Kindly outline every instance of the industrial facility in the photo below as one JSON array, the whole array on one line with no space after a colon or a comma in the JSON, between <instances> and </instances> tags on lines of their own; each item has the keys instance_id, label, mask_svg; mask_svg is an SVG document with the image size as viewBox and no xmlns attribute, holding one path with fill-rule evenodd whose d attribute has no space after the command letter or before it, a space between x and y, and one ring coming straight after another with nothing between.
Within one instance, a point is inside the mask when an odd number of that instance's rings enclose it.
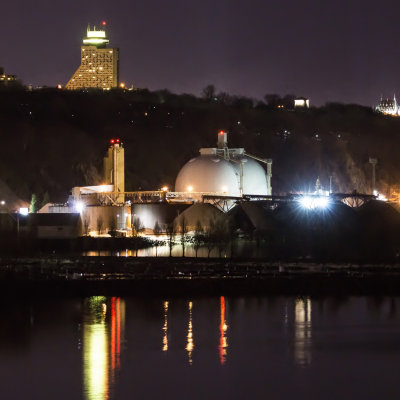
<instances>
[{"instance_id":1,"label":"industrial facility","mask_svg":"<svg viewBox=\"0 0 400 400\"><path fill-rule=\"evenodd\" d=\"M227 132L219 131L217 139L217 148L201 148L199 156L188 161L179 172L176 179L174 192L165 187L161 190L125 192L124 149L121 139L111 139L104 162L104 180L101 185L93 186L74 187L66 204L48 204L40 210L38 214L81 214L81 234L95 236L113 235L118 236L131 236L139 230L145 233L153 233L155 227L161 232L165 232L171 224L176 224L185 216L188 230L193 230L198 221L205 227L219 215L224 215L235 207L237 201L243 199L250 201L271 198L272 160L258 157L247 153L244 148L228 148Z\"/></svg>"}]
</instances>

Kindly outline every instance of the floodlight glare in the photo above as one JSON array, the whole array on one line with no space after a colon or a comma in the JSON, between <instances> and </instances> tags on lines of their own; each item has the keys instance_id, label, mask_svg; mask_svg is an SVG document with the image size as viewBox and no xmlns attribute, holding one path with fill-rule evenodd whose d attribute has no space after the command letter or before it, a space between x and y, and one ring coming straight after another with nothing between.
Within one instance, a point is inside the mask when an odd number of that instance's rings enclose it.
<instances>
[{"instance_id":1,"label":"floodlight glare","mask_svg":"<svg viewBox=\"0 0 400 400\"><path fill-rule=\"evenodd\" d=\"M318 209L326 209L329 205L330 202L328 197L324 196L315 197L311 196L303 196L298 199L298 201L302 208L309 210Z\"/></svg>"},{"instance_id":2,"label":"floodlight glare","mask_svg":"<svg viewBox=\"0 0 400 400\"><path fill-rule=\"evenodd\" d=\"M327 197L319 197L315 199L315 207L318 208L324 209L328 207L329 203L329 198Z\"/></svg>"},{"instance_id":3,"label":"floodlight glare","mask_svg":"<svg viewBox=\"0 0 400 400\"><path fill-rule=\"evenodd\" d=\"M75 208L76 212L81 213L83 212L84 208L84 203L80 201L77 201L75 204Z\"/></svg>"}]
</instances>

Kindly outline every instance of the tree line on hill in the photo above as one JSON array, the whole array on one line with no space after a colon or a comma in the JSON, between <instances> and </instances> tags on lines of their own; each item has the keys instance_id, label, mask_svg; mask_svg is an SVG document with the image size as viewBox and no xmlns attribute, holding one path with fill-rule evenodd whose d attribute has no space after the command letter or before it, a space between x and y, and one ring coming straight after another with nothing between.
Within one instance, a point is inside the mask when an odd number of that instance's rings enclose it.
<instances>
[{"instance_id":1,"label":"tree line on hill","mask_svg":"<svg viewBox=\"0 0 400 400\"><path fill-rule=\"evenodd\" d=\"M165 90L156 91L140 90L133 91L117 90L105 92L87 90L74 92L52 89L32 90L0 90L0 134L4 142L0 149L0 179L20 197L29 201L34 193L38 204L48 199L54 202L64 202L73 186L101 184L103 159L110 138L119 137L125 146L126 190L154 190L163 186L174 187L175 178L181 167L190 159L198 154L199 148L216 146L216 132L222 129L228 132L228 144L233 147L244 147L248 153L273 160L272 186L274 195L303 190L313 190L317 177L326 189L332 179L333 190L339 192L372 192L370 156L377 159L377 189L386 194L397 192L400 181L400 158L397 154L400 138L400 119L377 114L369 107L331 103L301 111L290 108L294 96L265 95L265 102L219 92L211 85L205 88L201 97L186 94L178 95ZM277 109L277 104L285 106Z\"/></svg>"}]
</instances>

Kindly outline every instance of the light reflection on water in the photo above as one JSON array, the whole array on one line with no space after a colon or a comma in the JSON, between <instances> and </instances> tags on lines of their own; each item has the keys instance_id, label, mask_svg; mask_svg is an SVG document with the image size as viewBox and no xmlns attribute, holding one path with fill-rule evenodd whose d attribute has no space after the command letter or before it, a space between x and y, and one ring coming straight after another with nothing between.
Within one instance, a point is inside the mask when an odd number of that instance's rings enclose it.
<instances>
[{"instance_id":1,"label":"light reflection on water","mask_svg":"<svg viewBox=\"0 0 400 400\"><path fill-rule=\"evenodd\" d=\"M186 348L185 348L188 354L188 360L190 366L193 362L192 358L192 354L194 349L193 330L192 311L193 304L191 301L188 303L189 315L189 319L187 337L187 343Z\"/></svg>"},{"instance_id":2,"label":"light reflection on water","mask_svg":"<svg viewBox=\"0 0 400 400\"><path fill-rule=\"evenodd\" d=\"M83 376L84 392L86 400L104 400L109 398L110 390L110 386L115 385L115 374L120 368L121 341L123 341L125 321L125 302L116 297L108 298L101 296L94 296L84 300L83 339Z\"/></svg>"},{"instance_id":3,"label":"light reflection on water","mask_svg":"<svg viewBox=\"0 0 400 400\"><path fill-rule=\"evenodd\" d=\"M295 331L294 348L294 359L297 364L304 366L311 363L312 326L311 315L311 300L308 296L304 298L297 298L295 301L295 320L294 327Z\"/></svg>"},{"instance_id":4,"label":"light reflection on water","mask_svg":"<svg viewBox=\"0 0 400 400\"><path fill-rule=\"evenodd\" d=\"M232 252L234 256L247 257L264 257L266 254L262 251L263 249L256 246L250 242L238 242L235 246L234 251L229 248L225 249L220 253L217 247L212 248L210 252L207 247L200 247L196 254L196 248L190 243L185 244L185 257L197 257L201 258L212 257L230 257ZM137 250L133 249L118 250L95 250L85 251L81 254L84 256L106 256L129 257L166 257L170 256L170 249L168 245L164 244L156 247L155 246ZM172 245L171 256L176 257L182 257L182 245L178 244Z\"/></svg>"},{"instance_id":5,"label":"light reflection on water","mask_svg":"<svg viewBox=\"0 0 400 400\"><path fill-rule=\"evenodd\" d=\"M400 362L400 297L330 297L322 298L274 296L175 298L102 297L94 296L89 298L61 299L48 299L38 303L28 300L20 303L4 304L8 312L4 315L0 332L0 376L1 394L3 399L22 398L43 398L99 400L112 400L130 398L156 399L161 398L295 398L299 400L314 398L326 398L326 392L333 398L391 399L400 397L396 368ZM339 388L354 385L347 398ZM355 370L363 379L348 381ZM49 393L52 384L55 388Z\"/></svg>"}]
</instances>

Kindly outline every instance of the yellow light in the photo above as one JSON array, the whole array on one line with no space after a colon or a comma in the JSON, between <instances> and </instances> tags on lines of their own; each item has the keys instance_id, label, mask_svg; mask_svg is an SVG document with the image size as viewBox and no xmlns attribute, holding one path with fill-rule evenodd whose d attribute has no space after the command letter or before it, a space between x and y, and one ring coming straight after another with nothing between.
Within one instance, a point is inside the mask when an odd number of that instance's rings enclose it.
<instances>
[{"instance_id":1,"label":"yellow light","mask_svg":"<svg viewBox=\"0 0 400 400\"><path fill-rule=\"evenodd\" d=\"M168 187L167 186L163 186L161 189L162 191L167 192L168 191Z\"/></svg>"},{"instance_id":2,"label":"yellow light","mask_svg":"<svg viewBox=\"0 0 400 400\"><path fill-rule=\"evenodd\" d=\"M124 88L125 86L125 84L121 82L120 85L121 88Z\"/></svg>"},{"instance_id":3,"label":"yellow light","mask_svg":"<svg viewBox=\"0 0 400 400\"><path fill-rule=\"evenodd\" d=\"M188 192L192 192L193 191L193 187L192 186L188 186L187 188Z\"/></svg>"}]
</instances>

